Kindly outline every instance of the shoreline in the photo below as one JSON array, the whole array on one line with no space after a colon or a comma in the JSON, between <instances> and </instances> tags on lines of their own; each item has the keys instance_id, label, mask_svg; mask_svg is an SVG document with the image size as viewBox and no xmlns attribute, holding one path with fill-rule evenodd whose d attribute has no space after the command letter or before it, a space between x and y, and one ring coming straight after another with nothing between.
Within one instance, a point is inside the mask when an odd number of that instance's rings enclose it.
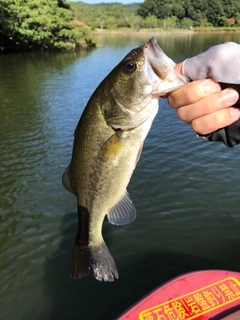
<instances>
[{"instance_id":1,"label":"shoreline","mask_svg":"<svg viewBox=\"0 0 240 320\"><path fill-rule=\"evenodd\" d=\"M190 34L188 35L203 33L213 33L211 34L218 33L236 33L236 34L240 33L240 29L238 30L222 30L218 29L214 30L193 30L195 29L190 30L184 29L186 30L176 29L177 30L171 29L167 30L151 29L140 29L140 31L135 31L131 29L129 30L125 29L117 30L103 30L99 29L98 30L94 30L88 34L93 36L116 35L146 35L151 34L160 35L181 34L185 34L183 35Z\"/></svg>"},{"instance_id":2,"label":"shoreline","mask_svg":"<svg viewBox=\"0 0 240 320\"><path fill-rule=\"evenodd\" d=\"M136 30L128 28L120 28L112 30L106 29L96 29L89 32L88 36L92 37L93 40L95 35L95 37L114 36L134 36L145 37L158 36L164 36L177 35L182 36L198 34L240 34L240 28L232 30L210 29L211 30L205 29L200 30L196 29L167 29L153 28ZM4 35L0 35L0 54L16 53L20 52L31 51L61 51L63 52L75 50L77 48L87 48L93 46L86 44L82 44L74 48L57 48L47 49L35 47L23 47L9 39ZM96 42L95 47L99 46Z\"/></svg>"}]
</instances>

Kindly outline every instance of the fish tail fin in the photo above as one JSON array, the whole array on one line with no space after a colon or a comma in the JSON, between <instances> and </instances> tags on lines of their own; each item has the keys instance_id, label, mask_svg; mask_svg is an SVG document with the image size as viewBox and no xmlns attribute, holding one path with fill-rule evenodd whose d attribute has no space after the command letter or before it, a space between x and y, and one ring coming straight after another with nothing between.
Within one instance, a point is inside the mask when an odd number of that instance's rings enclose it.
<instances>
[{"instance_id":1,"label":"fish tail fin","mask_svg":"<svg viewBox=\"0 0 240 320\"><path fill-rule=\"evenodd\" d=\"M78 279L84 276L89 274L90 264L89 238L89 213L87 209L87 208L80 206L78 208L78 222L79 226L77 234L75 239L75 243L73 252L72 256L71 269L70 275L76 279Z\"/></svg>"},{"instance_id":2,"label":"fish tail fin","mask_svg":"<svg viewBox=\"0 0 240 320\"><path fill-rule=\"evenodd\" d=\"M103 239L100 243L96 245L89 243L89 227L90 217L89 212L86 207L78 206L78 217L79 225L78 232L76 236L74 250L73 250L71 266L71 271L70 275L76 279L78 279L84 276L89 274L89 270L92 268L94 275L97 280L102 281L102 280L111 282L114 281L114 277L118 279L118 273L116 265L114 260L108 248Z\"/></svg>"},{"instance_id":3,"label":"fish tail fin","mask_svg":"<svg viewBox=\"0 0 240 320\"><path fill-rule=\"evenodd\" d=\"M89 274L90 262L90 255L89 250L87 244L86 246L80 244L76 241L73 252L72 256L71 269L70 275L75 279L75 280L83 277L84 276ZM76 239L78 237L78 233L77 235Z\"/></svg>"},{"instance_id":4,"label":"fish tail fin","mask_svg":"<svg viewBox=\"0 0 240 320\"><path fill-rule=\"evenodd\" d=\"M114 276L117 280L118 278L118 271L114 260L107 246L104 241L103 239L101 243L102 244L95 246L91 246L91 266L93 270L95 278L100 281L104 280L110 282L114 281Z\"/></svg>"}]
</instances>

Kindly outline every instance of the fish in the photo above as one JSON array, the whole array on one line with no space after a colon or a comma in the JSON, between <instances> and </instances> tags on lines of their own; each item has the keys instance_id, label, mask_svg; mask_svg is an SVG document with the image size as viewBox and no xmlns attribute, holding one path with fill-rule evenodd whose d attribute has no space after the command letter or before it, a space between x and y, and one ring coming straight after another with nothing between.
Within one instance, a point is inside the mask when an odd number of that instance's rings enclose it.
<instances>
[{"instance_id":1,"label":"fish","mask_svg":"<svg viewBox=\"0 0 240 320\"><path fill-rule=\"evenodd\" d=\"M78 229L73 250L70 275L77 279L89 274L90 268L98 281L111 281L118 278L118 271L114 260L102 236L102 226L106 215L111 224L118 225L123 225L133 222L136 217L136 210L127 191L127 187L133 172L140 157L145 139L150 129L158 110L159 97L179 88L187 83L188 79L174 70L175 63L164 53L157 43L153 36L147 43L130 51L123 59L106 77L99 85L90 98L82 114L75 130L71 162L62 176L63 186L77 197L78 217Z\"/></svg>"}]
</instances>

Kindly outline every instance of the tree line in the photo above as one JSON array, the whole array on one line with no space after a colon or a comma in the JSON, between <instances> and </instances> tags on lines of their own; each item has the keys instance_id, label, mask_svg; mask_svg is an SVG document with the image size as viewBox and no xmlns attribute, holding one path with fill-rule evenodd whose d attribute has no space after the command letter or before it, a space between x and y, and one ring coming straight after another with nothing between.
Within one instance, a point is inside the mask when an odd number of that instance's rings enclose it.
<instances>
[{"instance_id":1,"label":"tree line","mask_svg":"<svg viewBox=\"0 0 240 320\"><path fill-rule=\"evenodd\" d=\"M10 46L18 46L22 48L42 48L46 50L50 50L56 48L63 49L74 48L85 45L95 45L95 42L89 33L96 28L107 29L113 29L123 27L139 30L141 28L186 28L202 26L205 27L236 27L240 26L240 0L146 0L141 3L133 3L129 5L124 5L118 2L93 4L87 4L83 2L66 2L66 0L0 0L0 50Z\"/></svg>"},{"instance_id":2,"label":"tree line","mask_svg":"<svg viewBox=\"0 0 240 320\"><path fill-rule=\"evenodd\" d=\"M217 27L240 26L240 0L150 0L146 0L142 3L136 3L129 5L125 5L115 2L111 3L89 4L82 2L69 2L70 5L74 12L76 18L85 23L93 29L97 28L107 29L123 27L140 28L152 28L156 27L163 28L185 28L202 26L207 27Z\"/></svg>"},{"instance_id":3,"label":"tree line","mask_svg":"<svg viewBox=\"0 0 240 320\"><path fill-rule=\"evenodd\" d=\"M140 4L124 5L117 2L107 3L91 4L87 4L83 2L69 2L70 5L75 15L75 19L83 22L89 26L93 30L96 28L106 29L110 29L126 27L135 28L138 24L141 17L137 15L137 10Z\"/></svg>"},{"instance_id":4,"label":"tree line","mask_svg":"<svg viewBox=\"0 0 240 320\"><path fill-rule=\"evenodd\" d=\"M137 14L143 18L148 19L151 17L159 20L163 20L169 18L173 18L178 26L190 25L194 27L197 26L206 26L221 27L234 25L235 26L240 26L240 1L238 0L165 0L145 0L139 7L137 10Z\"/></svg>"}]
</instances>

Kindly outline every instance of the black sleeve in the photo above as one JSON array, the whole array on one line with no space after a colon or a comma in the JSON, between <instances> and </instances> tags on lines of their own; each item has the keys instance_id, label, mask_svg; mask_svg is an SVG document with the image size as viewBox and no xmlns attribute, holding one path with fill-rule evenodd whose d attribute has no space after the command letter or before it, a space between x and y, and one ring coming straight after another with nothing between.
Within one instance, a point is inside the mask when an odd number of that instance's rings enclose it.
<instances>
[{"instance_id":1,"label":"black sleeve","mask_svg":"<svg viewBox=\"0 0 240 320\"><path fill-rule=\"evenodd\" d=\"M204 136L200 135L198 136L204 138L210 141L219 141L223 142L226 146L230 147L234 147L236 145L240 143L240 119L238 120L232 124L224 128L218 130L210 134ZM222 90L229 87L233 88L239 92L240 94L240 85L238 84L234 84L220 83ZM239 108L240 106L240 98L234 106Z\"/></svg>"},{"instance_id":2,"label":"black sleeve","mask_svg":"<svg viewBox=\"0 0 240 320\"><path fill-rule=\"evenodd\" d=\"M218 141L222 142L228 147L233 147L238 144L240 143L240 120L237 120L237 121L230 125L224 128L218 130L210 134L204 136L200 135L198 136L204 138L210 141Z\"/></svg>"}]
</instances>

